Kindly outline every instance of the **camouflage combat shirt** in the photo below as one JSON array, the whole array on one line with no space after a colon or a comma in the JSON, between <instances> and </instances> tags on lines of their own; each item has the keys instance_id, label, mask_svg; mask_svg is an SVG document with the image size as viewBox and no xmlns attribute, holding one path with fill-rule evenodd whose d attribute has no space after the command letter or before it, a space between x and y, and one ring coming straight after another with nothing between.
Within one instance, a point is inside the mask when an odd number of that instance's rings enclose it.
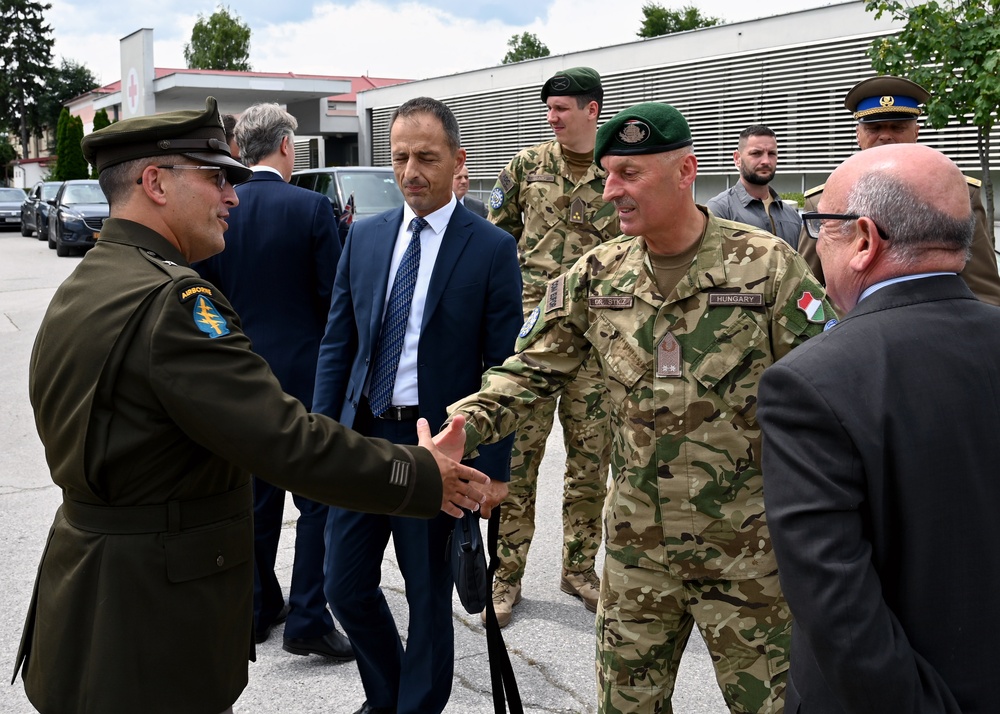
<instances>
[{"instance_id":1,"label":"camouflage combat shirt","mask_svg":"<svg viewBox=\"0 0 1000 714\"><path fill-rule=\"evenodd\" d=\"M490 197L490 220L517 238L524 291L524 300L528 310L540 300L549 281L566 271L582 256L594 247L620 235L618 220L613 204L604 201L603 194L606 172L592 164L578 182L574 179L557 140L551 140L518 152L501 173Z\"/></svg>"},{"instance_id":2,"label":"camouflage combat shirt","mask_svg":"<svg viewBox=\"0 0 1000 714\"><path fill-rule=\"evenodd\" d=\"M800 256L783 241L736 223L709 216L702 242L688 272L666 299L658 293L642 238L623 237L594 249L563 276L551 282L544 300L525 322L513 358L484 374L483 391L451 406L448 412L466 414L467 450L514 431L540 399L550 398L570 378L590 351L595 350L609 391L613 437L612 482L604 512L607 554L626 564L665 569L675 578L742 580L774 573L776 566L764 515L760 461L761 433L755 417L757 385L764 369L809 337L819 333L834 314L830 302ZM671 364L669 344L664 343L668 357L657 366L657 347L669 331L681 356Z\"/></svg>"}]
</instances>

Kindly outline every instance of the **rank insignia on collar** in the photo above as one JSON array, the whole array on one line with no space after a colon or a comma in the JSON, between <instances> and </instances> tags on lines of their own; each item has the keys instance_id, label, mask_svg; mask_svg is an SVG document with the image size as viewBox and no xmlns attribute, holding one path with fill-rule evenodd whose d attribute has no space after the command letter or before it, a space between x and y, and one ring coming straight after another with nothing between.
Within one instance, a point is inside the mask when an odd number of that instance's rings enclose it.
<instances>
[{"instance_id":1,"label":"rank insignia on collar","mask_svg":"<svg viewBox=\"0 0 1000 714\"><path fill-rule=\"evenodd\" d=\"M827 319L822 301L814 296L808 291L804 291L797 301L797 307L805 314L808 321L815 323L825 323Z\"/></svg>"},{"instance_id":2,"label":"rank insignia on collar","mask_svg":"<svg viewBox=\"0 0 1000 714\"><path fill-rule=\"evenodd\" d=\"M214 339L230 333L227 322L219 312L209 298L204 295L199 295L195 301L193 311L194 322L197 328Z\"/></svg>"}]
</instances>

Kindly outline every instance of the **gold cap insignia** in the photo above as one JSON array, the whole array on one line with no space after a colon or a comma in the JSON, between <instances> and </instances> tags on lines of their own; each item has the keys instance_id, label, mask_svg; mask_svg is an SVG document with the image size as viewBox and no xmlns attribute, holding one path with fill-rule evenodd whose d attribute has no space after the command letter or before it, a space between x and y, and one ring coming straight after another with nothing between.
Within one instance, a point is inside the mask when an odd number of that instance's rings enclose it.
<instances>
[{"instance_id":1,"label":"gold cap insignia","mask_svg":"<svg viewBox=\"0 0 1000 714\"><path fill-rule=\"evenodd\" d=\"M880 101L881 106L885 107L894 106L894 96L881 96Z\"/></svg>"}]
</instances>

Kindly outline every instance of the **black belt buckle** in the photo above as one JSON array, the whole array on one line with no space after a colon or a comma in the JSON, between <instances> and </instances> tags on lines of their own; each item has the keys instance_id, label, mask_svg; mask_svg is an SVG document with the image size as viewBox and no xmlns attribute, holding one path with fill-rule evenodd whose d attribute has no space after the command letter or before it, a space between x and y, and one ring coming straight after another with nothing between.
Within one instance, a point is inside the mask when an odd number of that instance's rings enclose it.
<instances>
[{"instance_id":1,"label":"black belt buckle","mask_svg":"<svg viewBox=\"0 0 1000 714\"><path fill-rule=\"evenodd\" d=\"M419 416L418 407L414 406L400 406L390 405L379 418L387 420L400 422L416 420Z\"/></svg>"}]
</instances>

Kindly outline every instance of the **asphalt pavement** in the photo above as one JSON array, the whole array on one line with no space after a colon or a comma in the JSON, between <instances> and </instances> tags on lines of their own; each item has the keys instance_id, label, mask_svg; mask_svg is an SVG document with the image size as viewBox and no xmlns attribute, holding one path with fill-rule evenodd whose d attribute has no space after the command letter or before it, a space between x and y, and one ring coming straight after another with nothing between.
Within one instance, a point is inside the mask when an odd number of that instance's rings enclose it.
<instances>
[{"instance_id":1,"label":"asphalt pavement","mask_svg":"<svg viewBox=\"0 0 1000 714\"><path fill-rule=\"evenodd\" d=\"M0 674L12 673L25 614L45 536L62 496L49 477L41 444L35 431L27 393L28 364L33 340L52 293L80 261L79 257L57 258L44 241L21 237L17 231L0 231L0 564ZM590 714L596 712L594 616L578 600L559 591L561 535L560 506L564 450L558 425L550 438L540 474L537 528L523 585L523 601L516 607L511 624L503 630L526 713ZM350 714L358 709L365 697L354 663L333 664L317 656L295 656L281 650L281 627L277 626L268 641L258 646L257 662L249 664L249 685L234 706L236 714ZM455 596L453 603L456 655L453 691L445 714L490 714L493 710L485 633L477 615L467 615ZM700 637L694 633L682 662L672 705L676 714L720 714L727 711L716 684L709 657ZM383 562L383 588L405 642L407 616L403 583L390 546ZM288 588L293 553L295 510L289 498L278 560L279 579ZM33 712L18 678L13 686L0 686L0 713L17 714Z\"/></svg>"}]
</instances>

